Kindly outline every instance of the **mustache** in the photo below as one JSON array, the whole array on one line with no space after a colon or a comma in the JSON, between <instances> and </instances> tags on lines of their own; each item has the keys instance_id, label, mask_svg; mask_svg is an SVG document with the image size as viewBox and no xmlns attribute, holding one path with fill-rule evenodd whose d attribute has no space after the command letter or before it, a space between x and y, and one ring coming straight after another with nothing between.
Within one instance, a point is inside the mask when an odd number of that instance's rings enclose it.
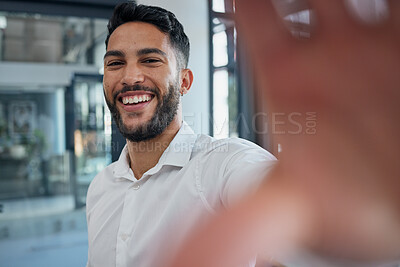
<instances>
[{"instance_id":1,"label":"mustache","mask_svg":"<svg viewBox=\"0 0 400 267\"><path fill-rule=\"evenodd\" d=\"M145 86L138 84L136 84L132 86L125 86L120 90L114 93L113 96L114 103L116 103L118 96L123 93L137 91L143 91L153 93L158 99L159 97L159 91L155 88L153 88Z\"/></svg>"}]
</instances>

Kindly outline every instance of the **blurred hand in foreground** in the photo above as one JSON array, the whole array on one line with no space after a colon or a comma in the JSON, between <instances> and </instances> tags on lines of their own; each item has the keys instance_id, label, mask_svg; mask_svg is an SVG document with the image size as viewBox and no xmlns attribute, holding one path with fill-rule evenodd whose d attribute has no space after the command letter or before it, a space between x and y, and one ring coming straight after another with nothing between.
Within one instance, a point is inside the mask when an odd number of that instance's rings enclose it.
<instances>
[{"instance_id":1,"label":"blurred hand in foreground","mask_svg":"<svg viewBox=\"0 0 400 267\"><path fill-rule=\"evenodd\" d=\"M259 86L256 95L265 97L269 114L278 113L283 114L317 112L317 126L315 135L306 133L288 134L289 128L283 130L286 134L276 134L274 141L282 145L279 163L256 194L248 198L231 211L218 215L210 225L195 235L182 252L173 266L231 267L245 262L256 253L283 256L288 255L298 248L308 248L317 254L366 261L390 260L400 256L400 149L400 0L389 0L390 16L376 25L361 24L349 15L342 0L310 0L309 4L315 12L315 22L310 40L300 40L292 37L277 14L270 0L237 0L237 15L239 31L249 50ZM286 119L284 126L292 124Z\"/></svg>"}]
</instances>

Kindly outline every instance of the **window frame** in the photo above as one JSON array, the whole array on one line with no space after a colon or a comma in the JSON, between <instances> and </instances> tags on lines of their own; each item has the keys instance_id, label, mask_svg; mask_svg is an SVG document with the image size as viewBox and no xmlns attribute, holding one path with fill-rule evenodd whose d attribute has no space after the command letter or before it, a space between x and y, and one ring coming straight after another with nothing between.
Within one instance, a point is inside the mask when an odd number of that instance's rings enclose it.
<instances>
[{"instance_id":1,"label":"window frame","mask_svg":"<svg viewBox=\"0 0 400 267\"><path fill-rule=\"evenodd\" d=\"M208 0L209 8L209 32L210 36L209 40L210 54L210 67L209 71L210 81L210 118L209 123L210 135L214 136L214 73L220 70L226 70L228 73L228 77L229 81L233 80L237 91L236 95L237 103L237 113L240 114L242 109L239 101L240 91L240 76L237 58L237 38L235 41L235 32L234 9L234 0L224 0L225 12L217 12L213 10L213 0ZM227 37L227 48L228 64L221 66L214 66L214 55L213 36L218 33L214 31L215 26L214 19L219 19L221 23L226 25L225 30ZM240 137L240 125L237 125L237 133ZM228 122L230 121L228 117Z\"/></svg>"}]
</instances>

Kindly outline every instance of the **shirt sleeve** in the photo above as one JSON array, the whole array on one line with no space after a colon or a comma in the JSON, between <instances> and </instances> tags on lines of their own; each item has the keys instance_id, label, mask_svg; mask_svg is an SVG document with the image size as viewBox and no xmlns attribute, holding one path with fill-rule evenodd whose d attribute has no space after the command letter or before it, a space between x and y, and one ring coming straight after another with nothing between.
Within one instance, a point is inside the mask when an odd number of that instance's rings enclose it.
<instances>
[{"instance_id":1,"label":"shirt sleeve","mask_svg":"<svg viewBox=\"0 0 400 267\"><path fill-rule=\"evenodd\" d=\"M200 158L198 167L199 173L197 180L198 188L204 202L215 211L221 208L228 208L234 205L244 197L254 192L265 178L267 174L277 162L275 157L267 151L251 142L241 139L229 139L228 141L218 140L214 145L214 149Z\"/></svg>"},{"instance_id":2,"label":"shirt sleeve","mask_svg":"<svg viewBox=\"0 0 400 267\"><path fill-rule=\"evenodd\" d=\"M268 173L277 162L275 157L267 151L255 145L241 149L228 158L226 164L224 164L225 168L222 179L223 183L221 187L221 200L224 206L228 208L235 204L248 195L255 192L259 187L261 183L265 180Z\"/></svg>"}]
</instances>

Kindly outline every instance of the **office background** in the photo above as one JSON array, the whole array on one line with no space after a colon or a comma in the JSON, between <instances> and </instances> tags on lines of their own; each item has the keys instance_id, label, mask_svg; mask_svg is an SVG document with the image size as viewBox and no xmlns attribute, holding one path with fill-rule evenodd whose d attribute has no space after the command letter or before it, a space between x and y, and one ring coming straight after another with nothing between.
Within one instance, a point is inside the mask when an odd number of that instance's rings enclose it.
<instances>
[{"instance_id":1,"label":"office background","mask_svg":"<svg viewBox=\"0 0 400 267\"><path fill-rule=\"evenodd\" d=\"M105 48L106 24L118 0L0 0L0 267L84 266L87 259L87 236L85 212L86 191L90 182L98 172L117 158L125 143L112 121L103 97L102 79ZM162 6L174 13L182 23L191 42L191 54L189 64L195 75L193 87L183 99L183 113L185 121L198 133L210 134L217 138L242 137L258 143L277 155L279 144L273 143L273 137L266 127L269 114L259 113L266 108L254 99L251 89L258 85L253 83L252 66L247 64L242 43L237 33L233 16L234 0L142 0L138 3ZM281 0L281 13L286 19L293 34L306 39L309 33L310 11L298 1ZM355 3L363 1L362 12L382 12L382 0L350 0Z\"/></svg>"}]
</instances>

